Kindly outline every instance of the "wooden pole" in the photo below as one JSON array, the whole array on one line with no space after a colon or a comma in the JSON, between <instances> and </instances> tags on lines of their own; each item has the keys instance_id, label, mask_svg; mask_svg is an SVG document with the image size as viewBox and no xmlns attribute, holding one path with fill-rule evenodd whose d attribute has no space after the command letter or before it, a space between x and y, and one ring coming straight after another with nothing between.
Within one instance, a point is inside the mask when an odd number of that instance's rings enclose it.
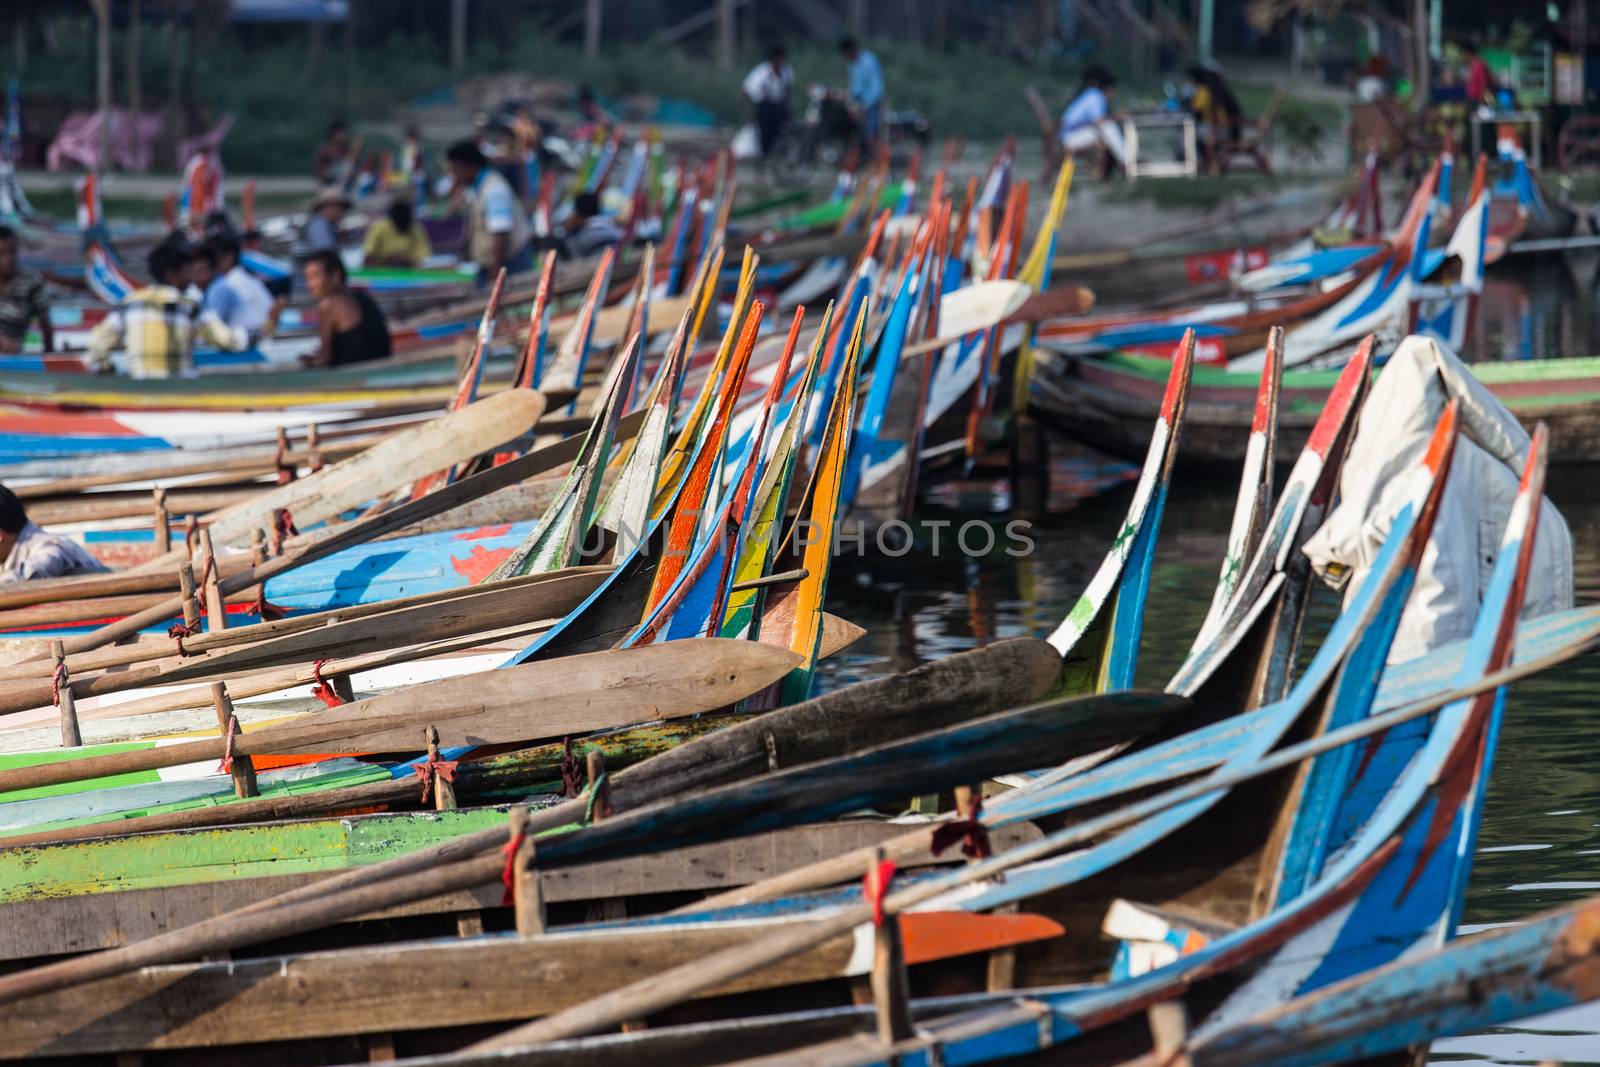
<instances>
[{"instance_id":1,"label":"wooden pole","mask_svg":"<svg viewBox=\"0 0 1600 1067\"><path fill-rule=\"evenodd\" d=\"M202 569L207 628L211 632L220 632L227 627L226 608L220 586L210 528L204 528L199 531L200 558Z\"/></svg>"},{"instance_id":2,"label":"wooden pole","mask_svg":"<svg viewBox=\"0 0 1600 1067\"><path fill-rule=\"evenodd\" d=\"M609 780L606 774L604 756L601 750L597 747L589 750L586 761L588 788L592 798L589 802L589 810L593 821L598 822L610 816L612 809Z\"/></svg>"},{"instance_id":3,"label":"wooden pole","mask_svg":"<svg viewBox=\"0 0 1600 1067\"><path fill-rule=\"evenodd\" d=\"M584 33L584 53L586 57L595 58L599 57L602 26L602 0L585 0Z\"/></svg>"},{"instance_id":4,"label":"wooden pole","mask_svg":"<svg viewBox=\"0 0 1600 1067\"><path fill-rule=\"evenodd\" d=\"M457 807L453 786L439 771L437 765L441 760L439 741L439 732L435 726L430 725L424 729L426 743L435 809L440 811L451 810Z\"/></svg>"},{"instance_id":5,"label":"wooden pole","mask_svg":"<svg viewBox=\"0 0 1600 1067\"><path fill-rule=\"evenodd\" d=\"M57 690L57 705L60 715L62 747L81 747L82 740L69 678L64 661L65 655L63 641L53 640L50 645L54 672L53 676Z\"/></svg>"},{"instance_id":6,"label":"wooden pole","mask_svg":"<svg viewBox=\"0 0 1600 1067\"><path fill-rule=\"evenodd\" d=\"M165 488L158 487L153 490L155 545L158 554L165 554L171 550L171 531L170 518L166 502L167 492Z\"/></svg>"},{"instance_id":7,"label":"wooden pole","mask_svg":"<svg viewBox=\"0 0 1600 1067\"><path fill-rule=\"evenodd\" d=\"M251 757L246 754L232 756L229 771L237 798L247 798L259 796L258 784ZM236 735L238 731L236 714L224 682L216 682L211 685L212 698L222 735L226 738L231 731Z\"/></svg>"},{"instance_id":8,"label":"wooden pole","mask_svg":"<svg viewBox=\"0 0 1600 1067\"><path fill-rule=\"evenodd\" d=\"M458 74L464 69L466 48L468 5L466 0L451 0L450 21L450 62L452 71Z\"/></svg>"},{"instance_id":9,"label":"wooden pole","mask_svg":"<svg viewBox=\"0 0 1600 1067\"><path fill-rule=\"evenodd\" d=\"M883 921L875 926L874 955L871 977L871 985L875 1003L878 1036L881 1042L889 1046L913 1035L909 1009L909 986L898 914L887 914ZM878 866L885 858L884 850L878 849L868 873L869 878L877 878Z\"/></svg>"},{"instance_id":10,"label":"wooden pole","mask_svg":"<svg viewBox=\"0 0 1600 1067\"><path fill-rule=\"evenodd\" d=\"M134 127L134 136L138 136L139 115L144 107L144 87L139 79L139 27L141 0L128 0L128 113L133 117Z\"/></svg>"},{"instance_id":11,"label":"wooden pole","mask_svg":"<svg viewBox=\"0 0 1600 1067\"><path fill-rule=\"evenodd\" d=\"M112 102L111 77L111 19L110 0L89 0L95 16L97 25L97 48L96 69L97 73L98 151L97 173L108 169L110 146L109 127Z\"/></svg>"},{"instance_id":12,"label":"wooden pole","mask_svg":"<svg viewBox=\"0 0 1600 1067\"><path fill-rule=\"evenodd\" d=\"M717 54L717 64L719 69L725 71L731 70L734 64L736 20L735 7L735 0L716 0Z\"/></svg>"},{"instance_id":13,"label":"wooden pole","mask_svg":"<svg viewBox=\"0 0 1600 1067\"><path fill-rule=\"evenodd\" d=\"M196 596L196 587L192 561L185 561L179 565L179 580L181 608L185 626L192 631L198 625L200 614Z\"/></svg>"},{"instance_id":14,"label":"wooden pole","mask_svg":"<svg viewBox=\"0 0 1600 1067\"><path fill-rule=\"evenodd\" d=\"M522 937L536 936L545 933L546 921L541 879L536 866L536 845L533 835L527 832L528 822L528 809L526 805L515 805L510 812L510 841L521 840L511 860L513 904L517 934Z\"/></svg>"}]
</instances>

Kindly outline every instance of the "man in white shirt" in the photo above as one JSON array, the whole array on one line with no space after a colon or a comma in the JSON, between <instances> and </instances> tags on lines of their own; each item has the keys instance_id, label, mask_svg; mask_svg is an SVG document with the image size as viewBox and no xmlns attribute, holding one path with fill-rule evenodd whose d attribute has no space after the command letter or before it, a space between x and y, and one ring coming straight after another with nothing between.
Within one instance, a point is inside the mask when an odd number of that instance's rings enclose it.
<instances>
[{"instance_id":1,"label":"man in white shirt","mask_svg":"<svg viewBox=\"0 0 1600 1067\"><path fill-rule=\"evenodd\" d=\"M1084 71L1082 89L1063 112L1058 135L1063 148L1070 155L1103 147L1118 166L1124 165L1125 147L1121 124L1110 112L1110 102L1115 92L1116 80L1109 72L1098 66L1090 66Z\"/></svg>"},{"instance_id":2,"label":"man in white shirt","mask_svg":"<svg viewBox=\"0 0 1600 1067\"><path fill-rule=\"evenodd\" d=\"M784 127L789 119L789 96L794 78L793 70L787 63L785 48L779 44L769 48L766 60L752 69L742 83L742 94L752 103L763 159L770 156Z\"/></svg>"},{"instance_id":3,"label":"man in white shirt","mask_svg":"<svg viewBox=\"0 0 1600 1067\"><path fill-rule=\"evenodd\" d=\"M241 247L238 239L230 234L218 234L207 239L196 251L196 261L210 267L210 272L204 280L197 276L195 280L203 289L202 310L213 312L229 327L259 334L266 326L273 309L274 299L264 284L240 264Z\"/></svg>"},{"instance_id":4,"label":"man in white shirt","mask_svg":"<svg viewBox=\"0 0 1600 1067\"><path fill-rule=\"evenodd\" d=\"M457 188L465 194L467 211L467 247L469 256L479 269L478 278L480 286L492 280L502 267L512 275L532 268L531 227L527 216L510 185L502 175L493 169L479 147L471 141L461 141L451 146L446 153L447 164Z\"/></svg>"}]
</instances>

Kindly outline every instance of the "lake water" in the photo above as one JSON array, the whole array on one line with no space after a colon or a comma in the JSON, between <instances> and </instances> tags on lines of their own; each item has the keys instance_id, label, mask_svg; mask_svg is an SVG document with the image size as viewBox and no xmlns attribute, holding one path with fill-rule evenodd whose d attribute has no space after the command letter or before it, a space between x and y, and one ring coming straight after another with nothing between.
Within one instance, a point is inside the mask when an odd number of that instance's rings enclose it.
<instances>
[{"instance_id":1,"label":"lake water","mask_svg":"<svg viewBox=\"0 0 1600 1067\"><path fill-rule=\"evenodd\" d=\"M1048 634L1063 617L1101 560L1131 496L1131 466L1105 462L1063 443L1052 464L1054 516L1033 530L1034 552L1017 558L998 549L980 557L966 556L942 537L946 551L934 559L921 550L898 559L877 555L840 558L830 581L829 608L868 628L868 635L824 668L818 683L829 688L911 666L1002 637ZM1592 654L1513 688L1482 826L1464 918L1464 932L1505 924L1600 893L1600 759L1596 758L1595 694L1600 691L1600 654ZM1139 670L1141 684L1159 688L1181 662L1215 587L1236 486L1232 480L1181 476L1168 503L1154 571ZM1525 261L1493 273L1477 318L1473 359L1600 355L1595 299L1600 257ZM1469 1064L1600 1063L1600 1003L1434 1044L1432 1061ZM1600 499L1584 471L1553 469L1548 490L1573 530L1579 603L1600 599ZM1004 525L1005 483L976 481L934 489L926 514L956 520L988 512ZM1337 607L1333 593L1322 590L1316 613L1325 618Z\"/></svg>"}]
</instances>

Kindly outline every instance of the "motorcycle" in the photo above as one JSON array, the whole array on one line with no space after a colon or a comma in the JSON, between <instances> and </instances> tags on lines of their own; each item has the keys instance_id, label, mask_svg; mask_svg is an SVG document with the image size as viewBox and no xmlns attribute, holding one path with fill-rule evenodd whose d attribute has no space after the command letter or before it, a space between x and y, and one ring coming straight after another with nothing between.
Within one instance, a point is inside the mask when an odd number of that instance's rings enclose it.
<instances>
[{"instance_id":1,"label":"motorcycle","mask_svg":"<svg viewBox=\"0 0 1600 1067\"><path fill-rule=\"evenodd\" d=\"M858 145L862 140L861 126L843 92L814 83L808 91L806 106L798 122L791 121L782 132L772 154L773 171L779 180L789 184L807 184L814 177L818 166L835 170L844 160L851 147ZM931 126L920 112L906 110L886 112L879 134L890 145L892 161L902 162L911 145L926 146L930 140Z\"/></svg>"}]
</instances>

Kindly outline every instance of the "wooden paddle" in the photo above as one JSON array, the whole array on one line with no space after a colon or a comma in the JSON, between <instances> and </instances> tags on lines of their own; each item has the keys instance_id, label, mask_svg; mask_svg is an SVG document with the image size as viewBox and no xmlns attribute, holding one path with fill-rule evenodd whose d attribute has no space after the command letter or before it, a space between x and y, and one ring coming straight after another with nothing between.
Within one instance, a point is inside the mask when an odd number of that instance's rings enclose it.
<instances>
[{"instance_id":1,"label":"wooden paddle","mask_svg":"<svg viewBox=\"0 0 1600 1067\"><path fill-rule=\"evenodd\" d=\"M274 512L288 508L298 525L306 526L336 517L343 512L399 488L427 472L424 466L443 466L466 461L532 429L545 409L545 397L531 390L505 390L430 422L390 437L362 453L278 488L274 494L227 508L208 517L213 540L218 546L248 543L254 529L272 529Z\"/></svg>"},{"instance_id":2,"label":"wooden paddle","mask_svg":"<svg viewBox=\"0 0 1600 1067\"><path fill-rule=\"evenodd\" d=\"M406 502L372 517L342 524L291 552L223 578L219 584L223 595L230 595L348 547L383 536L471 500L571 461L580 452L582 438L571 437L447 486L420 499ZM167 622L182 613L182 597L170 597L85 635L70 638L64 644L69 655L92 650L133 635L150 626ZM617 429L618 438L636 433L645 413L641 410L623 417Z\"/></svg>"},{"instance_id":3,"label":"wooden paddle","mask_svg":"<svg viewBox=\"0 0 1600 1067\"><path fill-rule=\"evenodd\" d=\"M305 716L291 723L238 734L232 741L232 755L422 750L424 726L438 726L441 746L493 744L590 732L649 720L712 710L737 702L782 677L797 661L793 654L754 642L701 638L630 649L591 653L432 682ZM229 751L222 737L0 771L0 793L221 758Z\"/></svg>"},{"instance_id":4,"label":"wooden paddle","mask_svg":"<svg viewBox=\"0 0 1600 1067\"><path fill-rule=\"evenodd\" d=\"M894 675L857 684L690 741L611 776L610 797L614 812L621 812L701 786L764 774L774 765L787 766L827 758L842 751L957 722L1042 697L1059 678L1060 657L1047 642L1026 638L1002 641ZM0 977L0 1003L149 965L179 961L322 927L359 915L499 879L504 863L505 830L495 828L327 878L218 917L119 948ZM529 833L547 831L582 818L585 804L580 798L529 815Z\"/></svg>"},{"instance_id":5,"label":"wooden paddle","mask_svg":"<svg viewBox=\"0 0 1600 1067\"><path fill-rule=\"evenodd\" d=\"M574 568L568 571L544 575L546 582L497 583L489 587L468 587L465 595L452 600L428 602L311 629L300 629L245 646L216 652L203 657L178 657L137 668L73 678L70 684L75 700L206 678L223 678L240 672L353 655L461 637L541 619L560 618L583 602L609 572L609 568ZM11 713L47 705L54 700L54 681L48 677L5 687L0 694L0 713Z\"/></svg>"}]
</instances>

